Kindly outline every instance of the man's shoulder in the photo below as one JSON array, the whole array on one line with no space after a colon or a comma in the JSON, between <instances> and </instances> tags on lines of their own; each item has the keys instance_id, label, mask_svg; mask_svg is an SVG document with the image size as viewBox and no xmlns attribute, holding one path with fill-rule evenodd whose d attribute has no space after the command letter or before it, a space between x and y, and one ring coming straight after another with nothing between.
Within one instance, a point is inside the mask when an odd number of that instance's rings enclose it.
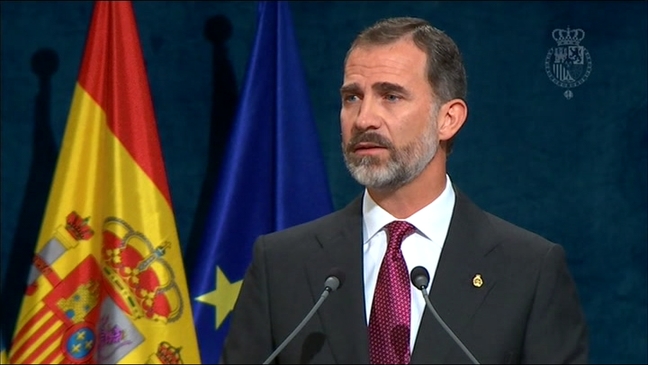
<instances>
[{"instance_id":1,"label":"man's shoulder","mask_svg":"<svg viewBox=\"0 0 648 365\"><path fill-rule=\"evenodd\" d=\"M556 244L540 234L504 219L489 212L484 212L495 234L495 237L499 240L501 244L515 248L534 250L545 252Z\"/></svg>"},{"instance_id":2,"label":"man's shoulder","mask_svg":"<svg viewBox=\"0 0 648 365\"><path fill-rule=\"evenodd\" d=\"M314 240L318 237L325 237L335 234L348 225L361 225L361 211L360 198L356 198L346 206L316 219L281 230L266 234L262 236L263 240L268 243L280 247L290 246L303 243Z\"/></svg>"},{"instance_id":3,"label":"man's shoulder","mask_svg":"<svg viewBox=\"0 0 648 365\"><path fill-rule=\"evenodd\" d=\"M344 220L342 210L337 210L328 214L307 222L303 223L281 230L267 234L265 238L272 239L306 235L310 235L327 232L334 228L339 226Z\"/></svg>"},{"instance_id":4,"label":"man's shoulder","mask_svg":"<svg viewBox=\"0 0 648 365\"><path fill-rule=\"evenodd\" d=\"M474 203L464 194L460 193L457 194L463 202L464 211L469 211L473 217L480 217L471 222L479 222L480 231L480 235L483 239L496 241L497 245L514 254L543 255L557 244L539 233L504 218L478 206Z\"/></svg>"}]
</instances>

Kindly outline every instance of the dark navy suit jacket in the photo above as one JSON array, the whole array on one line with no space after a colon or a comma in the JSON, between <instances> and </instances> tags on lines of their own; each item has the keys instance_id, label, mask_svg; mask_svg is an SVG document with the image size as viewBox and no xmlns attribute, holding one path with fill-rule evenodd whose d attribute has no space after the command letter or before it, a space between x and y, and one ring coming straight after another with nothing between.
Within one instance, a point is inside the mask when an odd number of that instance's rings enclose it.
<instances>
[{"instance_id":1,"label":"dark navy suit jacket","mask_svg":"<svg viewBox=\"0 0 648 365\"><path fill-rule=\"evenodd\" d=\"M586 363L588 358L588 331L574 282L568 270L563 248L537 235L498 218L480 209L456 188L456 200L450 225L431 288L430 298L439 315L481 363ZM254 246L253 259L246 275L234 310L230 328L221 358L222 363L262 363L299 323L320 297L325 279L333 267L339 268L347 274L343 286L326 300L312 319L275 360L276 363L369 363L363 277L362 228L361 196L344 208L317 220L282 231L259 237ZM411 358L411 363L470 363L469 359L453 341L430 312L425 311ZM484 285L473 286L473 278L479 273Z\"/></svg>"}]
</instances>

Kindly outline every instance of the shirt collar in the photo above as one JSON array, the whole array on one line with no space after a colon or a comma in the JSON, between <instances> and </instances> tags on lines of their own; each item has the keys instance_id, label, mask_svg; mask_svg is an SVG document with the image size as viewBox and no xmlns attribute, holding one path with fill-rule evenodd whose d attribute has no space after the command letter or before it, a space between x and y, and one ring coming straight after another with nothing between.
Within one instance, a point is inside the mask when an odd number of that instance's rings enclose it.
<instances>
[{"instance_id":1,"label":"shirt collar","mask_svg":"<svg viewBox=\"0 0 648 365\"><path fill-rule=\"evenodd\" d=\"M455 194L449 177L446 173L446 186L442 193L433 201L404 220L414 225L418 231L433 242L438 244L443 245L446 237L455 202ZM363 230L364 244L367 244L371 238L389 223L397 219L378 205L371 197L365 188L363 196Z\"/></svg>"}]
</instances>

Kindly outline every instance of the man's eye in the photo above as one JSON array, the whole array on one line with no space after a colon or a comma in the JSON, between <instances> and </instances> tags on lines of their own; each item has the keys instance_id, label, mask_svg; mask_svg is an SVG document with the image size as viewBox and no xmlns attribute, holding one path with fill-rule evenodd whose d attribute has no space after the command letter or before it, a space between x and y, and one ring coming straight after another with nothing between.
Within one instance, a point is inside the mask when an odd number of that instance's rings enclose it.
<instances>
[{"instance_id":1,"label":"man's eye","mask_svg":"<svg viewBox=\"0 0 648 365\"><path fill-rule=\"evenodd\" d=\"M386 99L389 101L396 101L400 100L400 97L396 95L390 94L389 94L385 96L385 100Z\"/></svg>"},{"instance_id":2,"label":"man's eye","mask_svg":"<svg viewBox=\"0 0 648 365\"><path fill-rule=\"evenodd\" d=\"M358 99L357 95L347 95L343 97L343 100L346 102L353 102L357 100L359 100Z\"/></svg>"}]
</instances>

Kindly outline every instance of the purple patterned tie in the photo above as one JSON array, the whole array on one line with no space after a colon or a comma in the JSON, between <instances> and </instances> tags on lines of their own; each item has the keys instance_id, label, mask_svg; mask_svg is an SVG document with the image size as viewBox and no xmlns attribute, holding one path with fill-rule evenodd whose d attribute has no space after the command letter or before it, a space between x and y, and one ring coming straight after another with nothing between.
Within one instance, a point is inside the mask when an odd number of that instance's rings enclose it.
<instances>
[{"instance_id":1,"label":"purple patterned tie","mask_svg":"<svg viewBox=\"0 0 648 365\"><path fill-rule=\"evenodd\" d=\"M410 282L406 264L400 248L403 239L415 231L415 227L404 221L395 221L386 225L388 240L387 249L380 268L370 314L369 329L370 364L408 364L410 360L410 310L411 306L410 289Z\"/></svg>"}]
</instances>

